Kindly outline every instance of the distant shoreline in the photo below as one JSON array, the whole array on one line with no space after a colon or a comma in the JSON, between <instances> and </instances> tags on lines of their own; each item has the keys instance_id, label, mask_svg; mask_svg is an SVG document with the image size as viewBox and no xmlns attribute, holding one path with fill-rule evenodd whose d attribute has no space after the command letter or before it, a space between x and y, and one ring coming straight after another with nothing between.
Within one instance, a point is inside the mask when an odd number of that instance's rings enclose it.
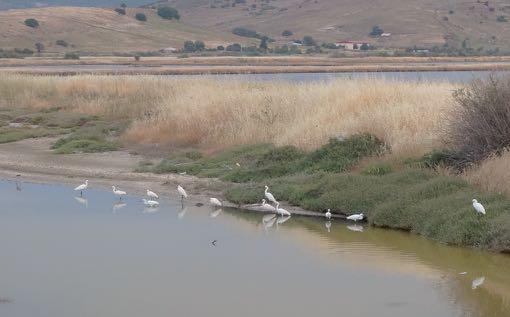
<instances>
[{"instance_id":1,"label":"distant shoreline","mask_svg":"<svg viewBox=\"0 0 510 317\"><path fill-rule=\"evenodd\" d=\"M420 58L416 57L410 58L382 57L348 58L309 57L193 57L187 58L165 57L145 57L139 63L128 57L85 57L79 60L46 59L34 58L18 60L10 59L0 60L0 72L33 75L45 75L68 76L83 74L112 75L197 75L220 74L267 74L290 73L323 73L370 72L410 72L451 71L510 71L510 57Z\"/></svg>"}]
</instances>

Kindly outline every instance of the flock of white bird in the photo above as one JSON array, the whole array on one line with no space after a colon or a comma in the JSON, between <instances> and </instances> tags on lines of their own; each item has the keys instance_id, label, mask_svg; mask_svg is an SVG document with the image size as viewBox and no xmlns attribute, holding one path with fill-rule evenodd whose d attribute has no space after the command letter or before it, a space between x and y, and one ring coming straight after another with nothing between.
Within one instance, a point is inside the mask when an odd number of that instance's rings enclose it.
<instances>
[{"instance_id":1,"label":"flock of white bird","mask_svg":"<svg viewBox=\"0 0 510 317\"><path fill-rule=\"evenodd\" d=\"M290 217L291 213L287 209L280 208L280 204L269 190L269 188L266 184L264 193L265 199L262 199L262 203L258 206L258 210L269 212L285 217ZM159 206L159 201L158 203L159 196L154 192L147 188L147 193L148 199L142 199L144 205L151 208L155 208ZM486 213L485 207L474 198L472 202L473 207L478 214L485 215ZM346 219L356 222L364 220L364 214L362 213L349 215ZM82 184L73 189L80 192L80 196L83 196L83 191L88 190L88 179ZM112 186L113 194L122 200L122 197L127 195L127 192L120 190L114 186ZM177 191L181 197L181 201L188 197L188 195L184 188L180 185L177 186ZM217 198L211 197L209 201L212 206L217 207L222 207L223 203ZM324 215L328 220L332 218L331 209L327 209ZM268 204L267 201L275 205Z\"/></svg>"}]
</instances>

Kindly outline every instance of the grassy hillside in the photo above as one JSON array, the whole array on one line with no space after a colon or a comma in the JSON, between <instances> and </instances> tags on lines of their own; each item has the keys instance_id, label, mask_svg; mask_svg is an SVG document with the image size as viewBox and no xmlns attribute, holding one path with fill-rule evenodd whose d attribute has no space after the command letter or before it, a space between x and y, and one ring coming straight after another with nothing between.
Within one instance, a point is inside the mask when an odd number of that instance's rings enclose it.
<instances>
[{"instance_id":1,"label":"grassy hillside","mask_svg":"<svg viewBox=\"0 0 510 317\"><path fill-rule=\"evenodd\" d=\"M95 7L93 6L102 7L107 7L118 6L122 2L130 6L139 6L147 3L151 0L125 0L121 1L115 0L0 0L0 10L23 8L41 7L52 6L78 6Z\"/></svg>"},{"instance_id":2,"label":"grassy hillside","mask_svg":"<svg viewBox=\"0 0 510 317\"><path fill-rule=\"evenodd\" d=\"M489 1L486 6L483 1L472 0L468 1L464 0L346 0L342 1L332 0L281 0L265 1L249 0L232 6L233 0L170 0L166 1L180 10L185 22L220 32L228 32L238 26L248 27L283 42L289 40L281 36L282 30L291 30L295 34L290 38L301 38L306 34L322 41L357 40L367 40L378 46L400 47L441 45L447 43L452 46L461 46L463 41L467 39L466 45L476 49L482 46L486 49L498 47L506 49L510 49L510 22L497 22L498 16L507 16L510 21L510 2L502 0ZM375 39L368 36L374 24L380 26L384 31L393 34L388 38Z\"/></svg>"},{"instance_id":3,"label":"grassy hillside","mask_svg":"<svg viewBox=\"0 0 510 317\"><path fill-rule=\"evenodd\" d=\"M44 43L47 51L61 51L65 50L80 51L99 51L103 52L122 51L139 51L154 50L169 47L181 48L185 40L203 40L208 45L217 45L233 41L239 41L238 37L229 33L211 32L182 21L173 21L162 19L151 9L128 8L125 16L118 14L111 8L54 7L52 8L40 8L17 10L0 11L0 48L29 48L33 49L36 42ZM36 28L31 28L24 25L24 20L28 18L34 18L38 20L40 25ZM134 16L138 11L146 14L148 20L144 22L137 21ZM54 43L58 40L63 40L69 43L69 47L65 48Z\"/></svg>"}]
</instances>

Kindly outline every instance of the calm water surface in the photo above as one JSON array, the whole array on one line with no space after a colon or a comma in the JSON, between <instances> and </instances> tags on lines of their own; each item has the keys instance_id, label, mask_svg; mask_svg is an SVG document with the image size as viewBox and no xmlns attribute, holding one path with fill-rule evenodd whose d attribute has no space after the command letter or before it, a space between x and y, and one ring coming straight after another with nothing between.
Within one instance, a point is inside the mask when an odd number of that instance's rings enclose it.
<instances>
[{"instance_id":1,"label":"calm water surface","mask_svg":"<svg viewBox=\"0 0 510 317\"><path fill-rule=\"evenodd\" d=\"M0 316L27 317L107 316L111 317L150 316L374 316L382 317L428 316L510 316L510 256L448 247L405 233L381 230L334 221L329 228L324 220L293 216L290 220L264 217L260 214L231 210L215 211L206 206L196 207L190 204L182 209L180 202L162 201L159 210L145 210L138 197L127 197L125 203L118 203L109 191L89 190L83 199L75 198L72 188L64 186L21 183L18 190L14 182L1 181L0 186L0 239L2 246L0 257ZM477 279L484 282L474 290L471 283Z\"/></svg>"}]
</instances>

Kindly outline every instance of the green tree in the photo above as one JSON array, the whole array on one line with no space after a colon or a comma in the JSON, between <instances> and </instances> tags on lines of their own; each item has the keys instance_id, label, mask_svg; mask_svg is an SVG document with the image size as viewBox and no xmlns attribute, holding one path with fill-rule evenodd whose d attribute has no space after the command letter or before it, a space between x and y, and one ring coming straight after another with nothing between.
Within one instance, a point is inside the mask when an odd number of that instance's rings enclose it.
<instances>
[{"instance_id":1,"label":"green tree","mask_svg":"<svg viewBox=\"0 0 510 317\"><path fill-rule=\"evenodd\" d=\"M194 42L195 51L201 51L205 49L205 43L202 41L201 41L198 40Z\"/></svg>"},{"instance_id":2,"label":"green tree","mask_svg":"<svg viewBox=\"0 0 510 317\"><path fill-rule=\"evenodd\" d=\"M268 49L267 41L267 37L263 37L261 40L259 47L260 49L264 50L264 51Z\"/></svg>"},{"instance_id":3,"label":"green tree","mask_svg":"<svg viewBox=\"0 0 510 317\"><path fill-rule=\"evenodd\" d=\"M312 38L314 37L308 36L304 36L302 42L303 45L308 46L314 46L316 45L316 41Z\"/></svg>"},{"instance_id":4,"label":"green tree","mask_svg":"<svg viewBox=\"0 0 510 317\"><path fill-rule=\"evenodd\" d=\"M44 49L44 45L42 43L38 42L34 44L36 45L35 46L38 53L41 53Z\"/></svg>"},{"instance_id":5,"label":"green tree","mask_svg":"<svg viewBox=\"0 0 510 317\"><path fill-rule=\"evenodd\" d=\"M369 34L369 35L374 36L379 36L384 33L383 29L378 26L374 26L373 25L372 30Z\"/></svg>"},{"instance_id":6,"label":"green tree","mask_svg":"<svg viewBox=\"0 0 510 317\"><path fill-rule=\"evenodd\" d=\"M33 18L29 18L24 21L24 24L29 27L36 28L39 26L39 22L35 19Z\"/></svg>"},{"instance_id":7,"label":"green tree","mask_svg":"<svg viewBox=\"0 0 510 317\"><path fill-rule=\"evenodd\" d=\"M141 22L147 21L147 18L145 14L143 13L136 13L135 18L136 19L139 21L143 21Z\"/></svg>"},{"instance_id":8,"label":"green tree","mask_svg":"<svg viewBox=\"0 0 510 317\"><path fill-rule=\"evenodd\" d=\"M126 14L126 10L123 8L115 8L115 11L120 15L124 15Z\"/></svg>"},{"instance_id":9,"label":"green tree","mask_svg":"<svg viewBox=\"0 0 510 317\"><path fill-rule=\"evenodd\" d=\"M287 37L292 36L293 34L293 32L289 30L285 30L282 32L282 36Z\"/></svg>"},{"instance_id":10,"label":"green tree","mask_svg":"<svg viewBox=\"0 0 510 317\"><path fill-rule=\"evenodd\" d=\"M185 52L195 52L196 48L195 50L195 43L192 41L185 41L183 48Z\"/></svg>"},{"instance_id":11,"label":"green tree","mask_svg":"<svg viewBox=\"0 0 510 317\"><path fill-rule=\"evenodd\" d=\"M162 18L171 20L174 19L178 20L180 19L180 15L177 9L168 6L158 7L157 14Z\"/></svg>"}]
</instances>

